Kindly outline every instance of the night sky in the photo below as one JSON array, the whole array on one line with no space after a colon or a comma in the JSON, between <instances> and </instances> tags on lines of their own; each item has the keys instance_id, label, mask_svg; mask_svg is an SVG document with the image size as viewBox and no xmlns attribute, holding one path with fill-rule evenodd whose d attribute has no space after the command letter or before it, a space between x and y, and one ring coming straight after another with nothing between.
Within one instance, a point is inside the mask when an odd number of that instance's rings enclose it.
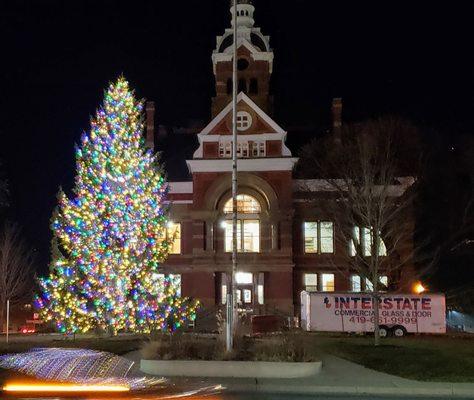
<instances>
[{"instance_id":1,"label":"night sky","mask_svg":"<svg viewBox=\"0 0 474 400\"><path fill-rule=\"evenodd\" d=\"M0 157L11 191L8 216L23 227L26 239L37 249L38 271L45 271L49 255L49 221L59 186L70 189L74 175L74 144L89 126L89 119L99 104L106 84L123 72L139 96L155 101L157 109L157 123L172 126L185 126L200 120L203 125L210 117L210 99L213 94L211 55L217 37L230 25L229 2L225 0L179 0L79 1L17 0L3 3L0 18L1 61L0 134ZM360 119L385 113L402 115L445 136L440 142L447 143L457 135L474 131L473 71L471 30L474 7L466 2L462 4L427 2L292 1L256 0L256 24L269 36L275 53L273 88L275 99L275 119L284 127L321 126L328 117L331 97L343 96L345 119Z\"/></svg>"}]
</instances>

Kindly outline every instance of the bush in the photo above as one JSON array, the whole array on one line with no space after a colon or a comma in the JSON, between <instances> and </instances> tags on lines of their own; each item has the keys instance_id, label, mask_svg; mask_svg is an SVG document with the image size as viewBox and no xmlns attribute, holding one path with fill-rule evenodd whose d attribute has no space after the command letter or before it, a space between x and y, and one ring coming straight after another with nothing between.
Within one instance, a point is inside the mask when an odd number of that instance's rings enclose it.
<instances>
[{"instance_id":1,"label":"bush","mask_svg":"<svg viewBox=\"0 0 474 400\"><path fill-rule=\"evenodd\" d=\"M288 333L267 338L256 339L238 334L234 340L234 348L232 352L226 352L225 336L221 334L217 336L201 336L194 334L174 334L170 335L163 334L157 335L142 347L142 356L146 359L171 360L220 360L255 361L305 362L315 360L316 356L307 350L302 335Z\"/></svg>"}]
</instances>

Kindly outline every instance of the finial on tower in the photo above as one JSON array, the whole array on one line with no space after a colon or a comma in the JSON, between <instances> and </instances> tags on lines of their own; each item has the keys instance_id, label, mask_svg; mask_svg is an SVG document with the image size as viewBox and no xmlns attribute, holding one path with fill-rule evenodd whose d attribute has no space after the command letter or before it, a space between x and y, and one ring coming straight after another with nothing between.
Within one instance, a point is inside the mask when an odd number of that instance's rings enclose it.
<instances>
[{"instance_id":1,"label":"finial on tower","mask_svg":"<svg viewBox=\"0 0 474 400\"><path fill-rule=\"evenodd\" d=\"M241 27L252 28L255 23L253 16L255 9L252 0L237 0L237 28ZM235 0L231 0L231 5L230 10L233 17L234 10L234 4ZM231 22L233 27L233 18L232 18Z\"/></svg>"}]
</instances>

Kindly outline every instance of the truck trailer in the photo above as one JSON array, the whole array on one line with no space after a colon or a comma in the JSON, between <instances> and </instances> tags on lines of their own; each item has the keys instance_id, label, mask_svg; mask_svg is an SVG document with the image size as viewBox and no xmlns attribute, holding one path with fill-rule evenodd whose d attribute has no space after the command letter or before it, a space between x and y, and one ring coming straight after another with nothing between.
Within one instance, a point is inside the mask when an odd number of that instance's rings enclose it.
<instances>
[{"instance_id":1,"label":"truck trailer","mask_svg":"<svg viewBox=\"0 0 474 400\"><path fill-rule=\"evenodd\" d=\"M349 292L341 293L323 293L302 291L301 296L301 328L307 331L365 333L374 332L374 308L375 300L370 294ZM442 334L446 333L446 309L445 296L441 294L422 294L418 295L412 294L385 293L380 296L379 307L380 336L394 335L400 337L410 333L421 333Z\"/></svg>"}]
</instances>

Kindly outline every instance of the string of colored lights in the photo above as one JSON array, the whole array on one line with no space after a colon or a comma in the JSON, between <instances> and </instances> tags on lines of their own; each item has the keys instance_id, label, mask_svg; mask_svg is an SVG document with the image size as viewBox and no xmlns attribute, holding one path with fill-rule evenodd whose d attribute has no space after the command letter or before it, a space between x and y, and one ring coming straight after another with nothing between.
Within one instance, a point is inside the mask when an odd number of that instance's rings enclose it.
<instances>
[{"instance_id":1,"label":"string of colored lights","mask_svg":"<svg viewBox=\"0 0 474 400\"><path fill-rule=\"evenodd\" d=\"M92 121L90 133L82 135L80 146L76 147L77 172L72 199L61 190L58 196L58 206L52 218L53 242L53 256L49 277L38 280L42 292L34 299L44 321L54 321L60 332L86 332L97 329L115 334L122 331L147 333L156 330L174 331L195 318L198 302L179 296L179 277L160 274L160 264L167 258L172 238L166 238L167 209L164 203L167 193L167 186L156 156L143 145L143 102L137 102L127 82L122 76L105 91L104 103Z\"/></svg>"}]
</instances>

